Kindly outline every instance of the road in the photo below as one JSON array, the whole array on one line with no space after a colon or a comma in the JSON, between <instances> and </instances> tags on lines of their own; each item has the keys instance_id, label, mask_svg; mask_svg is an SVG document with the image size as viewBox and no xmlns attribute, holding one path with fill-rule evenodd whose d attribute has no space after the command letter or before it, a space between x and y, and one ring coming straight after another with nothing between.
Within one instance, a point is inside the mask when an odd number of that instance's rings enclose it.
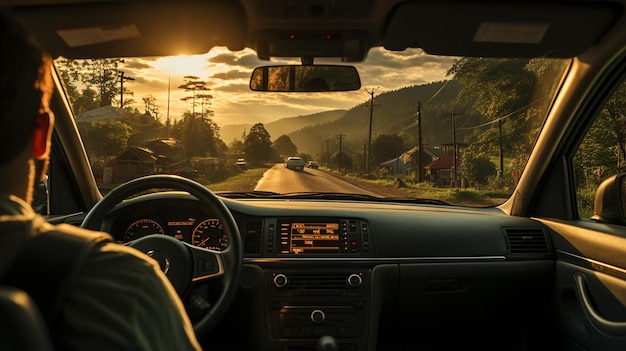
<instances>
[{"instance_id":1,"label":"road","mask_svg":"<svg viewBox=\"0 0 626 351\"><path fill-rule=\"evenodd\" d=\"M334 177L324 172L318 170L307 168L301 171L290 170L284 167L283 163L275 165L267 171L264 174L257 184L255 190L262 191L271 191L280 193L317 191L326 192L338 192L364 194L376 196L382 196L380 195L363 189Z\"/></svg>"}]
</instances>

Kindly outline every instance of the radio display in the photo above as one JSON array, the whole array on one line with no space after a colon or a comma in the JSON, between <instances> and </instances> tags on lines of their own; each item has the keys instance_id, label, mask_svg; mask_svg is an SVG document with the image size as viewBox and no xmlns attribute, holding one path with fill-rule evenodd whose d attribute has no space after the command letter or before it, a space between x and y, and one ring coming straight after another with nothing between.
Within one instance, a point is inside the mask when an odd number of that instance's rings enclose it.
<instances>
[{"instance_id":1,"label":"radio display","mask_svg":"<svg viewBox=\"0 0 626 351\"><path fill-rule=\"evenodd\" d=\"M317 223L309 222L288 222L280 224L281 237L283 253L289 253L298 254L310 252L339 252L341 248L340 240L341 236L340 226L339 222L321 222Z\"/></svg>"}]
</instances>

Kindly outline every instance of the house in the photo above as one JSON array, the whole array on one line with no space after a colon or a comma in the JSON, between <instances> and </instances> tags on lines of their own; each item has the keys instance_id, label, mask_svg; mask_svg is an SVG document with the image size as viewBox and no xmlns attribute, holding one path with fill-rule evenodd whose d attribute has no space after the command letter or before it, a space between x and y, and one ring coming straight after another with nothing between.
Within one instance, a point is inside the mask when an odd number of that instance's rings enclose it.
<instances>
[{"instance_id":1,"label":"house","mask_svg":"<svg viewBox=\"0 0 626 351\"><path fill-rule=\"evenodd\" d=\"M120 184L132 179L147 175L156 173L156 163L158 158L151 150L135 146L131 146L126 148L111 160L105 167L103 173L103 184Z\"/></svg>"},{"instance_id":2,"label":"house","mask_svg":"<svg viewBox=\"0 0 626 351\"><path fill-rule=\"evenodd\" d=\"M413 163L418 147L416 146L401 154L400 156L383 162L379 164L379 167L385 169L390 175L408 175L414 172L414 168ZM439 158L441 156L441 152L438 148L424 147L424 153L427 159L422 161L423 164L433 159Z\"/></svg>"},{"instance_id":3,"label":"house","mask_svg":"<svg viewBox=\"0 0 626 351\"><path fill-rule=\"evenodd\" d=\"M453 155L449 154L446 154L441 157L431 162L424 167L426 176L426 180L434 182L437 186L450 186L452 182L452 170L454 165L453 162Z\"/></svg>"}]
</instances>

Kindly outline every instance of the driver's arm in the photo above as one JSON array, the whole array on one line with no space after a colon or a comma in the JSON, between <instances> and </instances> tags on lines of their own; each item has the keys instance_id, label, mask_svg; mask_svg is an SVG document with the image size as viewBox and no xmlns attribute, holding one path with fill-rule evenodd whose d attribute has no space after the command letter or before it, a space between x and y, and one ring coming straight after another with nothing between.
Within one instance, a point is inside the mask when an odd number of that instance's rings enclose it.
<instances>
[{"instance_id":1,"label":"driver's arm","mask_svg":"<svg viewBox=\"0 0 626 351\"><path fill-rule=\"evenodd\" d=\"M192 325L176 292L159 268L155 261L137 250L114 243L108 243L102 246L86 259L84 265L78 273L60 311L54 332L58 345L67 350L200 350Z\"/></svg>"}]
</instances>

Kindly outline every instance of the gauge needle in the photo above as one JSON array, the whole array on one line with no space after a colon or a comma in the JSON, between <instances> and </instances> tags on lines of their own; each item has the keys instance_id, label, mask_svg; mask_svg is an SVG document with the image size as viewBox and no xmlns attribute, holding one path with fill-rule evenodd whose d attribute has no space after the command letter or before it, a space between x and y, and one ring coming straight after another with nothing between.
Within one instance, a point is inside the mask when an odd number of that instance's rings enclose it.
<instances>
[{"instance_id":1,"label":"gauge needle","mask_svg":"<svg viewBox=\"0 0 626 351\"><path fill-rule=\"evenodd\" d=\"M202 246L211 238L209 237L199 243L197 246Z\"/></svg>"}]
</instances>

